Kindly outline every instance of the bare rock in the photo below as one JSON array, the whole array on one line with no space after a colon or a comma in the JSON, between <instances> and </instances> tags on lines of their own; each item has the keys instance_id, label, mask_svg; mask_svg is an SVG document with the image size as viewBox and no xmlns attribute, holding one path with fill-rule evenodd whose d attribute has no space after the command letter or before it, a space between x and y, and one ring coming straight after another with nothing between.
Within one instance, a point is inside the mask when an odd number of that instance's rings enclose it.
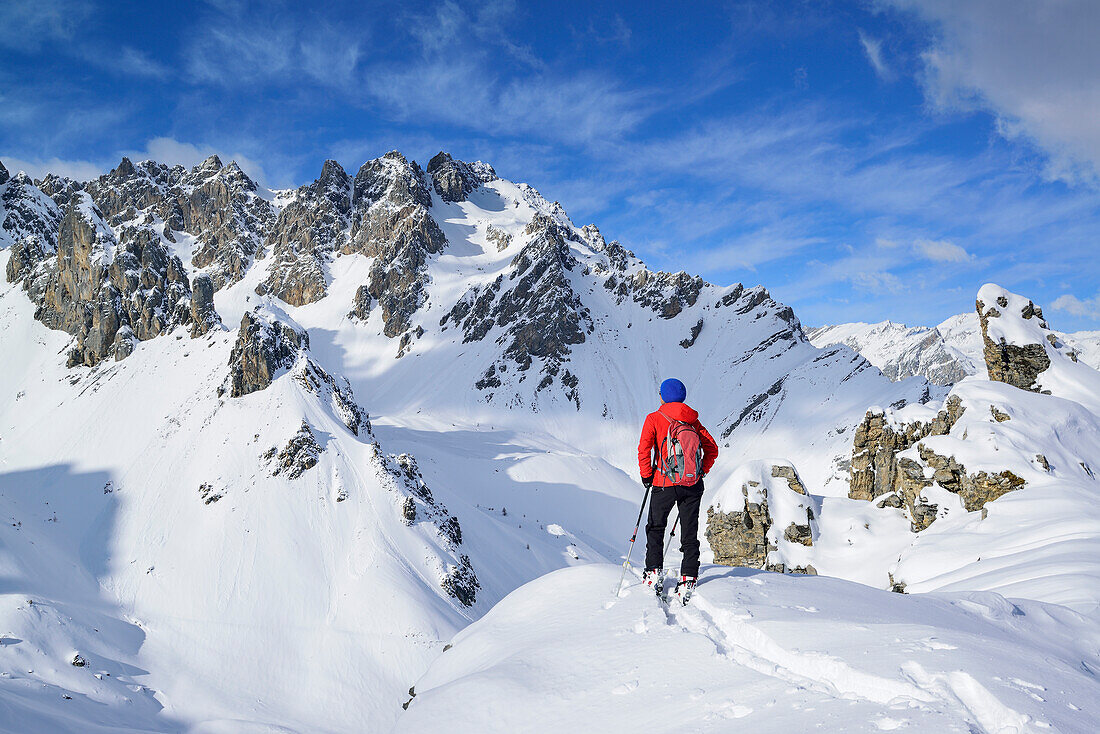
<instances>
[{"instance_id":1,"label":"bare rock","mask_svg":"<svg viewBox=\"0 0 1100 734\"><path fill-rule=\"evenodd\" d=\"M476 603L477 592L481 587L468 555L457 551L463 541L460 523L434 495L425 483L414 458L407 453L388 458L385 465L398 487L398 500L402 521L409 526L423 523L434 527L438 536L449 550L448 557L440 559L440 586L443 591L464 606L469 607Z\"/></svg>"},{"instance_id":2,"label":"bare rock","mask_svg":"<svg viewBox=\"0 0 1100 734\"><path fill-rule=\"evenodd\" d=\"M312 429L308 423L303 420L299 429L290 439L284 448L275 456L276 465L272 472L273 476L285 473L289 479L296 479L317 464L324 449L317 441Z\"/></svg>"},{"instance_id":3,"label":"bare rock","mask_svg":"<svg viewBox=\"0 0 1100 734\"><path fill-rule=\"evenodd\" d=\"M192 322L191 333L192 338L204 335L221 324L221 320L214 307L214 287L212 278L207 273L199 273L192 282L191 317Z\"/></svg>"},{"instance_id":4,"label":"bare rock","mask_svg":"<svg viewBox=\"0 0 1100 734\"><path fill-rule=\"evenodd\" d=\"M810 563L800 562L788 566L791 551L776 552L784 548L796 546L809 547L813 545L813 531L814 513L803 485L794 467L788 463L761 467L766 472L757 479L746 478L741 485L739 499L727 496L725 487L715 495L715 501L707 510L707 523L705 535L713 553L715 564L764 569L779 572L817 574ZM781 478L782 483L769 481Z\"/></svg>"},{"instance_id":5,"label":"bare rock","mask_svg":"<svg viewBox=\"0 0 1100 734\"><path fill-rule=\"evenodd\" d=\"M300 331L278 319L257 311L244 313L236 342L231 354L229 363L230 369L229 384L231 397L239 397L268 387L280 371L291 368L302 353L308 349L308 333Z\"/></svg>"},{"instance_id":6,"label":"bare rock","mask_svg":"<svg viewBox=\"0 0 1100 734\"><path fill-rule=\"evenodd\" d=\"M983 354L987 368L989 379L1009 384L1022 389L1038 392L1037 377L1050 366L1050 359L1043 345L1038 343L1022 345L1010 344L1002 337L997 340L990 338L990 320L1017 316L1013 314L1004 315L993 305L988 306L979 298L976 303L984 344ZM1036 317L1043 326L1041 311L1030 301L1026 303L1018 317L1026 320ZM1002 309L1008 307L1008 299L1001 295L997 301Z\"/></svg>"},{"instance_id":7,"label":"bare rock","mask_svg":"<svg viewBox=\"0 0 1100 734\"><path fill-rule=\"evenodd\" d=\"M427 261L429 256L441 252L447 240L430 214L431 194L424 182L424 174L416 163L407 161L401 154L394 151L361 167L355 178L353 190L354 211L350 241L342 248L345 254L358 252L375 259L364 290L357 292L354 313L368 313L374 300L381 306L384 334L396 338L412 326L412 316L423 306L426 299Z\"/></svg>"},{"instance_id":8,"label":"bare rock","mask_svg":"<svg viewBox=\"0 0 1100 734\"><path fill-rule=\"evenodd\" d=\"M489 242L495 244L498 252L504 251L512 243L512 236L500 229L490 224L486 230L486 237Z\"/></svg>"},{"instance_id":9,"label":"bare rock","mask_svg":"<svg viewBox=\"0 0 1100 734\"><path fill-rule=\"evenodd\" d=\"M426 171L431 178L436 192L444 201L451 202L465 201L470 193L483 183L496 179L496 175L491 166L480 161L470 164L453 159L451 155L441 151L429 161Z\"/></svg>"},{"instance_id":10,"label":"bare rock","mask_svg":"<svg viewBox=\"0 0 1100 734\"><path fill-rule=\"evenodd\" d=\"M298 189L295 200L282 209L264 244L273 248L274 261L258 291L273 294L291 305L300 306L320 300L328 293L324 265L333 255L347 246L352 206L353 182L335 160L326 160L319 178L311 184Z\"/></svg>"}]
</instances>

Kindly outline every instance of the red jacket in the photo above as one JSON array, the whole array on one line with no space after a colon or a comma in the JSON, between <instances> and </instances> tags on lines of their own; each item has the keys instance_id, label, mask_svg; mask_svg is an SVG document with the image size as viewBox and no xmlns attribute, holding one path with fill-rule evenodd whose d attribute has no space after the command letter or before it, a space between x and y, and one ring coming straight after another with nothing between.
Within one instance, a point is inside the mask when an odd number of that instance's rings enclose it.
<instances>
[{"instance_id":1,"label":"red jacket","mask_svg":"<svg viewBox=\"0 0 1100 734\"><path fill-rule=\"evenodd\" d=\"M638 447L638 458L641 477L645 479L652 477L654 486L669 486L670 482L660 473L654 471L654 462L660 453L661 445L665 438L671 422L670 418L692 425L699 434L704 454L702 471L705 475L711 470L720 451L713 438L698 420L698 412L680 401L662 404L659 410L649 414L644 422Z\"/></svg>"}]
</instances>

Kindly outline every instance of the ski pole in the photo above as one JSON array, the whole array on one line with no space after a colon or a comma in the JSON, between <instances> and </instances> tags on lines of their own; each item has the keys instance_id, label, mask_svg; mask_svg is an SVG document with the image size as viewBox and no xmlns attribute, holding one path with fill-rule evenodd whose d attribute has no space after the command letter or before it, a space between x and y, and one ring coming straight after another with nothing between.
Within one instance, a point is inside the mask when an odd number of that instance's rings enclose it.
<instances>
[{"instance_id":1,"label":"ski pole","mask_svg":"<svg viewBox=\"0 0 1100 734\"><path fill-rule=\"evenodd\" d=\"M672 539L675 535L676 529L678 522L679 517L677 512L677 516L672 527L668 540L665 547L664 554L663 558L667 556L672 543Z\"/></svg>"},{"instance_id":2,"label":"ski pole","mask_svg":"<svg viewBox=\"0 0 1100 734\"><path fill-rule=\"evenodd\" d=\"M650 489L647 486L639 512L635 527L631 538L627 556L623 564L623 570L616 594L617 598L621 592L621 589L624 581L626 572L630 564L630 557L636 540L637 534L648 498L650 493Z\"/></svg>"}]
</instances>

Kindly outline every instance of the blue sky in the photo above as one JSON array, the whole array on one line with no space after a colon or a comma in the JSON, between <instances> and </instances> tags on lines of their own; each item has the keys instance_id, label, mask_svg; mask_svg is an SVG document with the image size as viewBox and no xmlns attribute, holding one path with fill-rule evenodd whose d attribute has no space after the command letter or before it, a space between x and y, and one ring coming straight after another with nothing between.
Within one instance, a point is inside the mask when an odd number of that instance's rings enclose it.
<instances>
[{"instance_id":1,"label":"blue sky","mask_svg":"<svg viewBox=\"0 0 1100 734\"><path fill-rule=\"evenodd\" d=\"M0 12L0 161L39 176L47 169L87 179L114 166L122 155L193 164L212 151L233 159L269 187L299 185L315 178L325 157L352 168L395 147L422 162L442 148L463 159L486 159L505 178L528 182L563 204L577 223L596 222L608 238L619 239L654 267L700 273L713 283L763 283L810 325L855 320L932 324L971 307L979 285L992 280L1042 303L1055 329L1100 329L1100 49L1100 3L1084 0L1043 3L1020 0L869 0L862 2L690 3L325 3L98 3L87 0L6 0Z\"/></svg>"}]
</instances>

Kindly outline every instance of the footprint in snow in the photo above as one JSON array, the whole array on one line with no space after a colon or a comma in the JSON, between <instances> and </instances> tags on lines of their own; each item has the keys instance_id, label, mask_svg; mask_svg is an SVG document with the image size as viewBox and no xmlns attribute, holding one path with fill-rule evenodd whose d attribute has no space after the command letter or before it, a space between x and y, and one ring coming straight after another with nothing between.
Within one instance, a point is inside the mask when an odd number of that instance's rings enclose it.
<instances>
[{"instance_id":1,"label":"footprint in snow","mask_svg":"<svg viewBox=\"0 0 1100 734\"><path fill-rule=\"evenodd\" d=\"M745 717L753 713L753 708L729 702L725 702L712 708L712 715L720 716L727 719L737 719Z\"/></svg>"},{"instance_id":2,"label":"footprint in snow","mask_svg":"<svg viewBox=\"0 0 1100 734\"><path fill-rule=\"evenodd\" d=\"M906 724L906 720L895 719L885 716L873 721L879 730L888 731L897 729Z\"/></svg>"},{"instance_id":3,"label":"footprint in snow","mask_svg":"<svg viewBox=\"0 0 1100 734\"><path fill-rule=\"evenodd\" d=\"M629 693L636 689L639 684L638 680L632 680L616 686L612 691L612 694L619 695L624 695Z\"/></svg>"}]
</instances>

